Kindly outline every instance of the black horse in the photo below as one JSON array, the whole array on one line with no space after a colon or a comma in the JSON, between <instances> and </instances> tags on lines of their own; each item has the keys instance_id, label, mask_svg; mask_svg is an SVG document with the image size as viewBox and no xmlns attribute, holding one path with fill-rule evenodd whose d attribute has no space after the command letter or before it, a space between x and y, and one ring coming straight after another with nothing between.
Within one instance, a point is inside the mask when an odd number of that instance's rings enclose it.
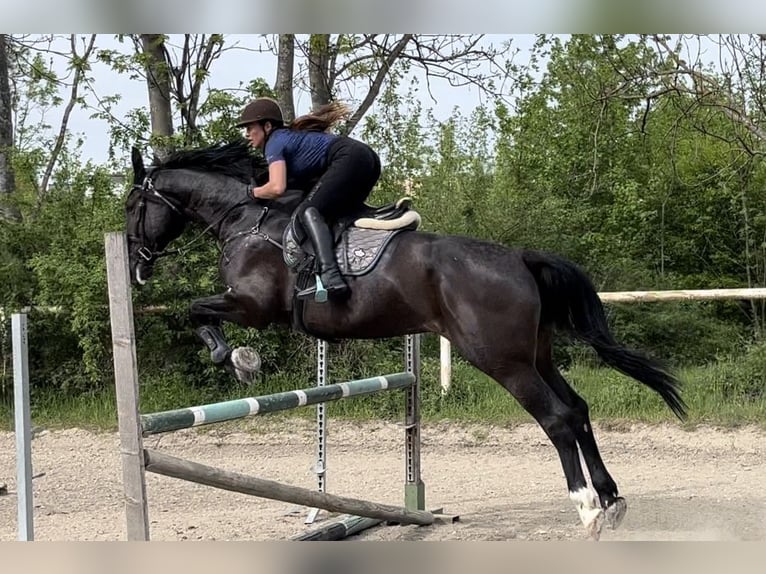
<instances>
[{"instance_id":1,"label":"black horse","mask_svg":"<svg viewBox=\"0 0 766 574\"><path fill-rule=\"evenodd\" d=\"M571 388L551 359L554 329L566 331L593 347L604 363L634 378L659 394L679 418L686 416L679 381L652 360L617 343L610 332L602 304L589 278L575 264L554 255L523 249L513 249L478 239L405 230L394 236L372 272L348 278L352 295L345 301L306 302L297 324L308 333L326 339L391 337L427 331L446 337L466 360L501 384L538 422L559 453L570 496L589 535L598 539L604 523L616 529L628 508L600 456L585 401ZM287 267L281 243L294 203L279 200L266 202L252 200L247 189L267 176L266 166L255 160L245 145L238 143L175 154L163 162L145 169L140 153L133 150L134 184L126 202L129 254L132 279L141 284L151 277L154 263L170 242L179 237L188 221L198 222L216 237L221 247L220 274L227 287L221 294L194 301L190 313L198 333L209 349L214 363L233 369L240 376L258 367L257 355L248 350L228 348L219 325L226 321L258 329L276 322L295 326L295 273ZM580 462L581 451L593 484L590 489Z\"/></svg>"}]
</instances>

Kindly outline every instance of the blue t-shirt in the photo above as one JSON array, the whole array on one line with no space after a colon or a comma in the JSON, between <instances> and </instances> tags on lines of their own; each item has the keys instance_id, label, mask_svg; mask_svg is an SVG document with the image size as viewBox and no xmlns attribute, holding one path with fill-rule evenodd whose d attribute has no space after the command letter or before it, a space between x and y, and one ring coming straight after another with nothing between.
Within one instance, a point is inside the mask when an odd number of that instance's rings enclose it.
<instances>
[{"instance_id":1,"label":"blue t-shirt","mask_svg":"<svg viewBox=\"0 0 766 574\"><path fill-rule=\"evenodd\" d=\"M288 181L305 182L310 181L322 174L326 167L328 149L338 136L327 132L295 131L288 129L278 129L270 134L265 147L265 158L269 164L280 160L286 162Z\"/></svg>"}]
</instances>

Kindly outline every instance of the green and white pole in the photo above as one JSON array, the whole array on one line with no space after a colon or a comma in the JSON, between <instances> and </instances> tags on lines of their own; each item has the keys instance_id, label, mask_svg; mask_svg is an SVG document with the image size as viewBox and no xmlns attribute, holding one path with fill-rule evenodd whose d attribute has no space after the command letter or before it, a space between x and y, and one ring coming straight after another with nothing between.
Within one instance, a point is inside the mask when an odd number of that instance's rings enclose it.
<instances>
[{"instance_id":1,"label":"green and white pole","mask_svg":"<svg viewBox=\"0 0 766 574\"><path fill-rule=\"evenodd\" d=\"M401 389L412 386L416 378L410 371L323 386L290 391L256 397L247 398L153 413L139 416L144 437L145 436L246 417L265 414L330 401L357 396L368 395L379 391Z\"/></svg>"}]
</instances>

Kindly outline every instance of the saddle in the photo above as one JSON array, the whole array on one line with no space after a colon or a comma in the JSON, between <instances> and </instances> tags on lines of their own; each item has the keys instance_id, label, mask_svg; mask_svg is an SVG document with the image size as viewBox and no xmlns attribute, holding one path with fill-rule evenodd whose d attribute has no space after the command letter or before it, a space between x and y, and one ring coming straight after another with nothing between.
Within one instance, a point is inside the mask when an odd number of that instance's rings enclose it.
<instances>
[{"instance_id":1,"label":"saddle","mask_svg":"<svg viewBox=\"0 0 766 574\"><path fill-rule=\"evenodd\" d=\"M336 258L341 273L345 276L360 276L368 273L374 268L391 239L403 231L417 229L421 221L420 215L411 209L412 199L405 197L393 203L379 207L365 206L357 212L341 219L332 226L332 232ZM315 272L317 264L312 244L300 230L295 214L283 233L284 261L289 268L298 272L305 271Z\"/></svg>"},{"instance_id":2,"label":"saddle","mask_svg":"<svg viewBox=\"0 0 766 574\"><path fill-rule=\"evenodd\" d=\"M392 239L401 232L418 229L421 221L420 215L411 208L412 198L404 197L393 203L378 207L365 205L359 211L336 222L331 228L336 258L340 272L347 277L355 277L365 275L373 270ZM295 214L283 233L283 256L286 265L297 274L295 288L295 294L316 288L315 277L318 273L318 264L312 245L300 228ZM303 320L304 300L293 297L293 322L295 327L307 333Z\"/></svg>"}]
</instances>

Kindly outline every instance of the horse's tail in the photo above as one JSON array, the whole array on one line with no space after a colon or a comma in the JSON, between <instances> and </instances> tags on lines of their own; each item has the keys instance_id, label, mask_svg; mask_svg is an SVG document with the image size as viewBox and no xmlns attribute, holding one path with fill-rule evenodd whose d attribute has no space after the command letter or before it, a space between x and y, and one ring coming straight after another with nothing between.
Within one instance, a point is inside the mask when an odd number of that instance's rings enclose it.
<instances>
[{"instance_id":1,"label":"horse's tail","mask_svg":"<svg viewBox=\"0 0 766 574\"><path fill-rule=\"evenodd\" d=\"M521 257L535 278L541 296L541 323L569 332L593 347L599 356L606 364L646 385L658 393L680 420L686 417L686 406L680 395L681 383L656 362L635 351L627 349L617 342L610 331L602 303L591 281L584 272L571 262L553 255L534 251L525 251Z\"/></svg>"}]
</instances>

